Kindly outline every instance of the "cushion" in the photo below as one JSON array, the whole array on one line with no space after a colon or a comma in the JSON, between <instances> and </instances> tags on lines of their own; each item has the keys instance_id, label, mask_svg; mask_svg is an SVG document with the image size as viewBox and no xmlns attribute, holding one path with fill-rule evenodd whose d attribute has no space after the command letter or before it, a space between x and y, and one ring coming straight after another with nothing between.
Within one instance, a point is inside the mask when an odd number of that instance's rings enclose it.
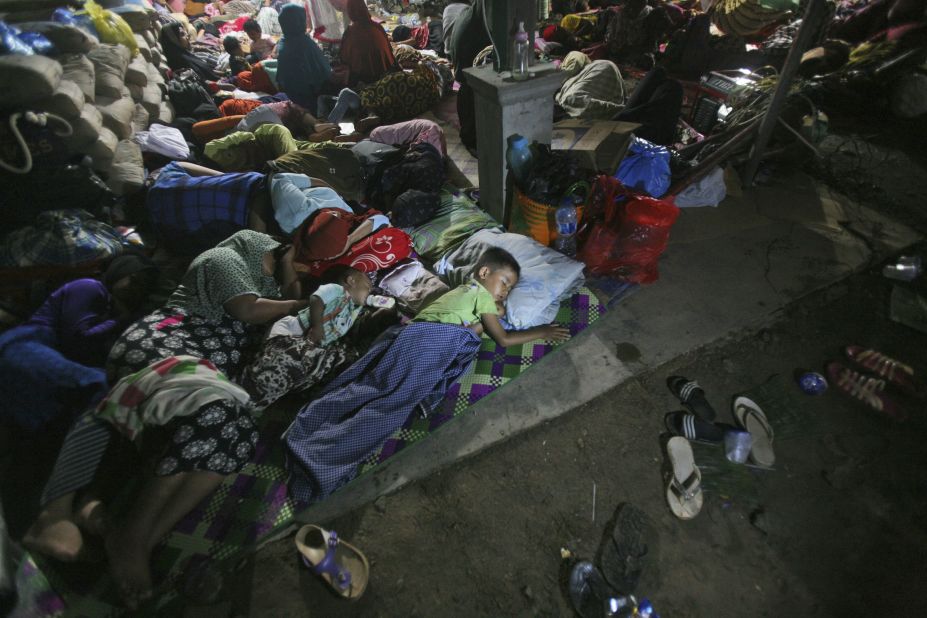
<instances>
[{"instance_id":1,"label":"cushion","mask_svg":"<svg viewBox=\"0 0 927 618\"><path fill-rule=\"evenodd\" d=\"M79 86L70 80L62 79L53 95L48 99L37 105L39 109L58 115L67 119L71 119L79 117L83 109L85 101L83 93Z\"/></svg>"},{"instance_id":2,"label":"cushion","mask_svg":"<svg viewBox=\"0 0 927 618\"><path fill-rule=\"evenodd\" d=\"M76 84L82 90L86 102L94 102L96 85L95 78L95 68L93 63L83 54L67 54L55 57L63 68L62 79L66 79Z\"/></svg>"},{"instance_id":3,"label":"cushion","mask_svg":"<svg viewBox=\"0 0 927 618\"><path fill-rule=\"evenodd\" d=\"M559 310L560 301L572 295L584 282L583 271L585 265L541 244L526 236L493 230L483 230L476 233L438 264L435 269L452 288L468 280L475 264L487 247L500 247L513 255L521 267L521 277L509 295L506 305L506 322L516 329L524 329L551 323Z\"/></svg>"},{"instance_id":4,"label":"cushion","mask_svg":"<svg viewBox=\"0 0 927 618\"><path fill-rule=\"evenodd\" d=\"M34 22L17 23L17 27L24 31L38 32L50 40L58 53L85 53L99 45L99 41L96 37L79 27L51 21L38 21Z\"/></svg>"},{"instance_id":5,"label":"cushion","mask_svg":"<svg viewBox=\"0 0 927 618\"><path fill-rule=\"evenodd\" d=\"M447 191L441 191L441 203L438 210L430 221L412 230L411 234L416 251L429 262L434 262L455 249L469 237L480 230L491 228L499 228L500 224L484 211L463 195L457 196Z\"/></svg>"},{"instance_id":6,"label":"cushion","mask_svg":"<svg viewBox=\"0 0 927 618\"><path fill-rule=\"evenodd\" d=\"M135 32L134 37L137 45L141 56L146 62L150 61L151 57L151 47L148 42L146 38L141 34Z\"/></svg>"},{"instance_id":7,"label":"cushion","mask_svg":"<svg viewBox=\"0 0 927 618\"><path fill-rule=\"evenodd\" d=\"M42 55L2 55L0 59L0 107L21 105L48 98L53 95L61 80L63 71L62 66L56 61Z\"/></svg>"},{"instance_id":8,"label":"cushion","mask_svg":"<svg viewBox=\"0 0 927 618\"><path fill-rule=\"evenodd\" d=\"M171 102L167 100L162 100L159 107L159 111L157 119L160 123L168 124L172 123L176 117L176 113Z\"/></svg>"},{"instance_id":9,"label":"cushion","mask_svg":"<svg viewBox=\"0 0 927 618\"><path fill-rule=\"evenodd\" d=\"M118 15L124 19L134 33L140 33L150 28L152 23L151 18L147 10L136 4L125 4L125 5L112 8L112 12Z\"/></svg>"},{"instance_id":10,"label":"cushion","mask_svg":"<svg viewBox=\"0 0 927 618\"><path fill-rule=\"evenodd\" d=\"M143 105L152 117L156 116L160 113L163 97L162 89L158 85L150 83L142 89L142 96L139 102Z\"/></svg>"}]
</instances>

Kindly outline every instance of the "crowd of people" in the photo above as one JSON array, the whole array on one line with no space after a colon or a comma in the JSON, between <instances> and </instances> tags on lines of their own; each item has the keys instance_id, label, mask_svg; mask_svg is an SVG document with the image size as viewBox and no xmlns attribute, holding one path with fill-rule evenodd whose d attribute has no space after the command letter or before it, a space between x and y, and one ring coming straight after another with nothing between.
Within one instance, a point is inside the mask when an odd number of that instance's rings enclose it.
<instances>
[{"instance_id":1,"label":"crowd of people","mask_svg":"<svg viewBox=\"0 0 927 618\"><path fill-rule=\"evenodd\" d=\"M322 499L352 478L359 462L416 411L422 411L471 365L484 334L503 347L539 339L563 341L569 332L554 324L509 333L503 326L507 297L520 278L519 262L502 249L489 249L477 260L470 280L401 320L396 309L371 302L371 293L381 274L414 256L407 230L432 218L445 177L446 141L438 123L419 118L459 84L457 105L462 143L477 149L473 90L465 73L491 47L486 0L426 5L421 22L387 31L362 0L280 2L236 0L203 4L201 15L183 15L183 2L153 0L160 26L159 43L172 73L178 119L171 125L191 147L188 160L151 157L145 162L152 171L142 198L147 219L139 226L157 252L131 251L111 261L101 279L77 279L54 291L28 320L0 335L1 422L27 433L62 424L68 427L34 522L22 540L29 549L67 562L87 558L90 537L102 537L110 567L130 608L152 596L151 551L189 511L250 461L259 435L254 416L286 395L324 384L326 389L299 413L284 438L293 474L291 493L303 503ZM568 75L555 100L559 114L594 120L625 120L641 124L635 134L658 144L672 144L683 100L680 78L731 66L739 68L782 61L773 46L747 48L745 40L789 21L786 12L755 24L757 32L708 33L723 9L663 0L554 1L554 16L538 27L536 49ZM117 518L106 508L131 472L145 478L125 513ZM153 294L177 260L188 266L165 299ZM922 6L898 0L886 19L923 15ZM626 89L622 70L643 75L633 90ZM350 22L341 32L335 6Z\"/></svg>"}]
</instances>

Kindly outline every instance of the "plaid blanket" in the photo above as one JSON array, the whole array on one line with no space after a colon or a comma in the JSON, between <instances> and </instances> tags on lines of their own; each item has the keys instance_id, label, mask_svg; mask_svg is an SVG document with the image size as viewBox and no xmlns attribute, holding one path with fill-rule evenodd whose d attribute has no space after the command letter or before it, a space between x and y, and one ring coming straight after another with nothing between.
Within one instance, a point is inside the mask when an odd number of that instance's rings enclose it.
<instances>
[{"instance_id":1,"label":"plaid blanket","mask_svg":"<svg viewBox=\"0 0 927 618\"><path fill-rule=\"evenodd\" d=\"M172 162L163 168L147 195L146 204L153 225L159 237L170 250L182 255L196 255L214 246L235 232L246 227L250 199L263 185L266 176L255 172L222 174L217 176L192 176L176 163Z\"/></svg>"}]
</instances>

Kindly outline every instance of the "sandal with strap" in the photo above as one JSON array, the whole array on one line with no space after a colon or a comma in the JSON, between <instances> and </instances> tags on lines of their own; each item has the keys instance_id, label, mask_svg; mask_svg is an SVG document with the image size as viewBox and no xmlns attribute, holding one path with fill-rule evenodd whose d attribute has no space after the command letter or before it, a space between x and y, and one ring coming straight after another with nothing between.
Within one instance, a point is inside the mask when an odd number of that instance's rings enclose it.
<instances>
[{"instance_id":1,"label":"sandal with strap","mask_svg":"<svg viewBox=\"0 0 927 618\"><path fill-rule=\"evenodd\" d=\"M687 520L694 518L701 510L703 503L703 496L701 488L701 472L695 464L693 451L688 441L682 437L673 437L667 443L666 449L668 458L673 471L667 475L666 497L669 506L674 514L680 519Z\"/></svg>"},{"instance_id":2,"label":"sandal with strap","mask_svg":"<svg viewBox=\"0 0 927 618\"><path fill-rule=\"evenodd\" d=\"M316 525L305 525L297 532L295 543L304 564L314 573L320 576L339 595L350 600L358 600L365 591L369 578L369 564L365 556L355 547L340 539L335 531L328 531Z\"/></svg>"},{"instance_id":3,"label":"sandal with strap","mask_svg":"<svg viewBox=\"0 0 927 618\"><path fill-rule=\"evenodd\" d=\"M752 440L751 450L749 455L750 461L759 466L770 468L775 464L775 455L773 448L774 431L767 418L759 406L752 400L744 396L734 398L733 407L733 414L738 426L750 433Z\"/></svg>"},{"instance_id":4,"label":"sandal with strap","mask_svg":"<svg viewBox=\"0 0 927 618\"><path fill-rule=\"evenodd\" d=\"M865 349L860 346L851 345L845 348L845 353L848 359L863 368L896 385L912 394L918 394L919 389L914 377L914 369L908 365L901 362L873 349Z\"/></svg>"},{"instance_id":5,"label":"sandal with strap","mask_svg":"<svg viewBox=\"0 0 927 618\"><path fill-rule=\"evenodd\" d=\"M704 390L699 385L696 381L680 376L670 376L667 380L667 385L670 390L679 400L684 405L697 416L703 420L709 422L713 422L717 415L710 403L706 399Z\"/></svg>"},{"instance_id":6,"label":"sandal with strap","mask_svg":"<svg viewBox=\"0 0 927 618\"><path fill-rule=\"evenodd\" d=\"M827 367L827 371L831 384L844 393L864 403L871 408L899 421L905 420L907 416L884 391L886 384L885 380L859 373L838 362L832 362Z\"/></svg>"}]
</instances>

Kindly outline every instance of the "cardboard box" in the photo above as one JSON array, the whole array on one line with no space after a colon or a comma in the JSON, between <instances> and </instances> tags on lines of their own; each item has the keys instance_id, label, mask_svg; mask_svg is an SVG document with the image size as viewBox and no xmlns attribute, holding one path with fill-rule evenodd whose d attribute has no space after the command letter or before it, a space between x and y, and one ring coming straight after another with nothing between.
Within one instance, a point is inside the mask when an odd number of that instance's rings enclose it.
<instances>
[{"instance_id":1,"label":"cardboard box","mask_svg":"<svg viewBox=\"0 0 927 618\"><path fill-rule=\"evenodd\" d=\"M633 136L632 131L640 126L638 123L611 121L593 121L574 119L567 119L554 124L551 145L552 150L568 150L578 154L581 165L590 170L614 174L620 162L624 157Z\"/></svg>"}]
</instances>

